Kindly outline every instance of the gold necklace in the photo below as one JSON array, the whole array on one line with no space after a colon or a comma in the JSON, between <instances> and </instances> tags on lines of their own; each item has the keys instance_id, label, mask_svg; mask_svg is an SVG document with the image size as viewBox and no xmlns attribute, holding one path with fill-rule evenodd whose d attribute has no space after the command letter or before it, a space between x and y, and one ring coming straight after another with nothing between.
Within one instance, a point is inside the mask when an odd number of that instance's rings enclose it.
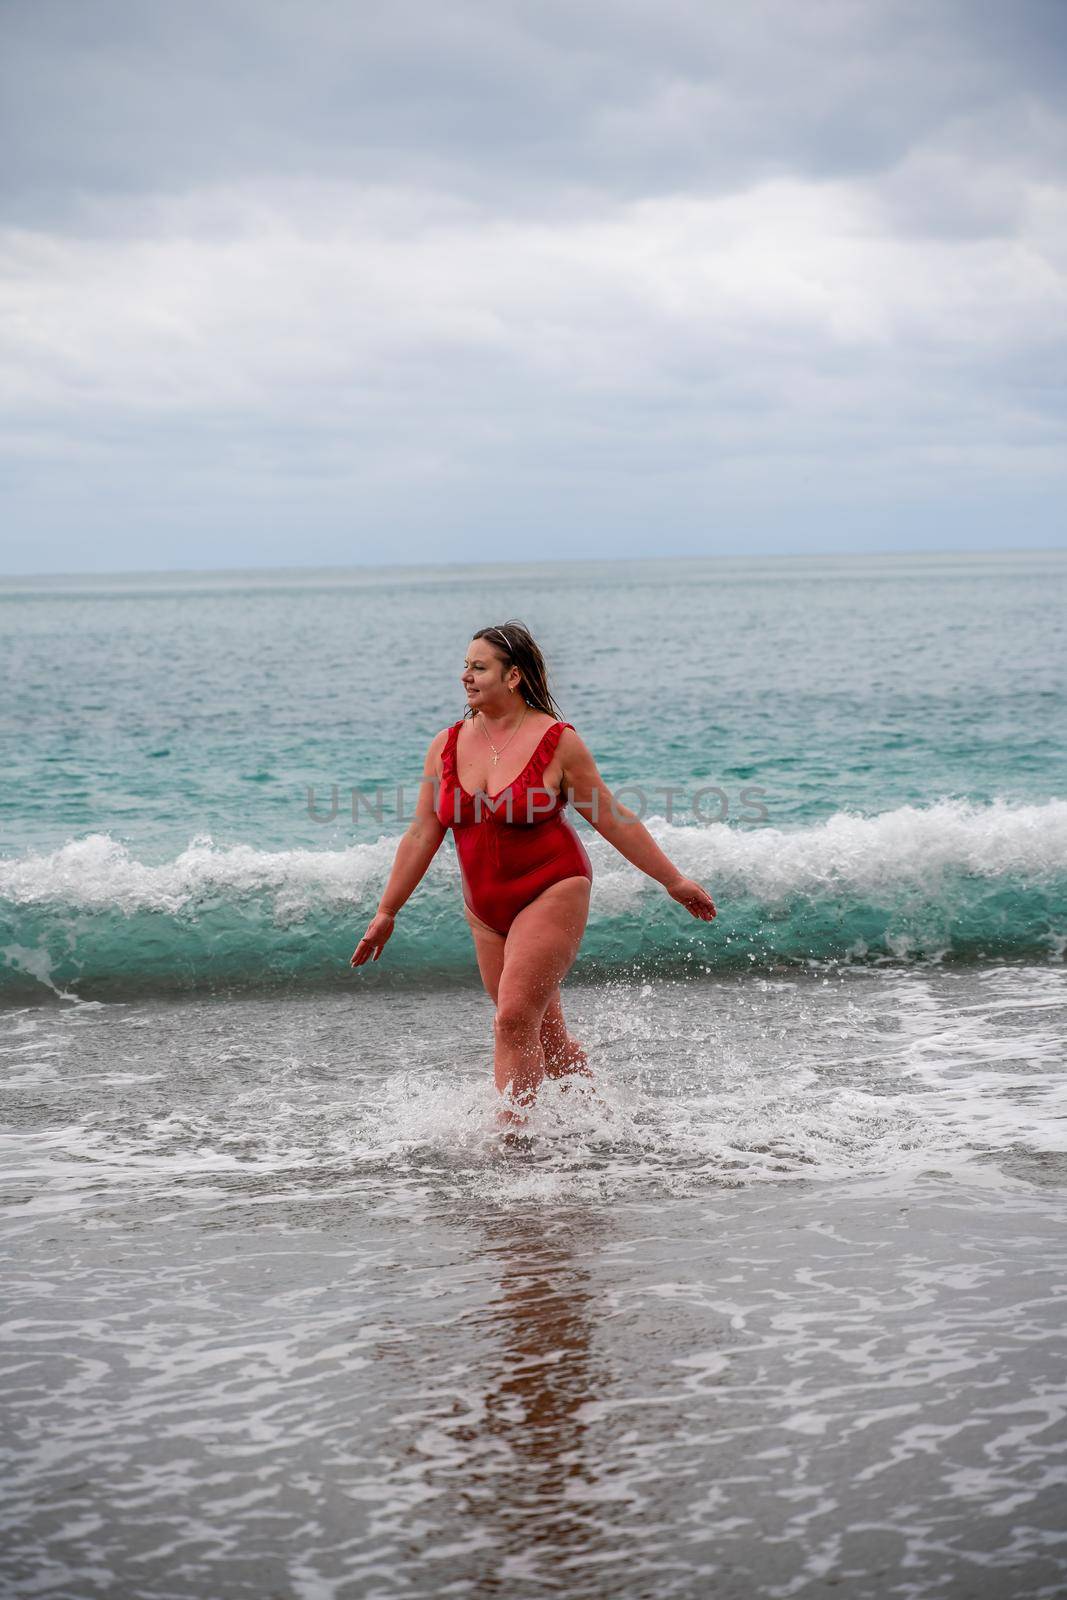
<instances>
[{"instance_id":1,"label":"gold necklace","mask_svg":"<svg viewBox=\"0 0 1067 1600\"><path fill-rule=\"evenodd\" d=\"M479 723L493 753L491 758L493 767L497 765L500 753L507 748L525 719L528 710L526 706L515 728L499 752L493 744L485 728L483 719L479 716Z\"/></svg>"}]
</instances>

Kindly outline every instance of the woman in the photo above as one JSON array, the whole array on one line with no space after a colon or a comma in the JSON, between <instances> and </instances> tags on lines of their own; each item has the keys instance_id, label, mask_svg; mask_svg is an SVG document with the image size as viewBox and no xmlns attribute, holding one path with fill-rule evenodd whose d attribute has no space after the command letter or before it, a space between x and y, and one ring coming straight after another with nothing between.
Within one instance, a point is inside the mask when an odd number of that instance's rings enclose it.
<instances>
[{"instance_id":1,"label":"woman","mask_svg":"<svg viewBox=\"0 0 1067 1600\"><path fill-rule=\"evenodd\" d=\"M495 1083L520 1106L532 1105L543 1076L589 1075L585 1051L567 1032L558 988L576 957L588 916L592 871L584 845L562 811L568 800L628 860L655 880L694 916L710 922L717 912L708 892L674 867L633 812L613 801L582 738L561 716L549 691L543 655L524 624L511 622L480 631L472 641L461 675L468 703L462 720L436 734L427 751L416 816L401 839L380 906L350 960L353 967L379 957L393 930L396 914L420 882L450 825L454 831L467 915L485 988L495 1003Z\"/></svg>"}]
</instances>

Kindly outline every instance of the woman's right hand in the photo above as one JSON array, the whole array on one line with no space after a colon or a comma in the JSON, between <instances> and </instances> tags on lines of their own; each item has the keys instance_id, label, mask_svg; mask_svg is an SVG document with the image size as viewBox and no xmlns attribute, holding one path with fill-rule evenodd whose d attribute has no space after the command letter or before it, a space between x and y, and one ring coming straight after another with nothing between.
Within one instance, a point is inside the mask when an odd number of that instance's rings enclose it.
<instances>
[{"instance_id":1,"label":"woman's right hand","mask_svg":"<svg viewBox=\"0 0 1067 1600\"><path fill-rule=\"evenodd\" d=\"M359 942L350 960L350 967L359 966L371 958L376 961L394 929L395 917L378 911L369 925L366 932Z\"/></svg>"},{"instance_id":2,"label":"woman's right hand","mask_svg":"<svg viewBox=\"0 0 1067 1600\"><path fill-rule=\"evenodd\" d=\"M680 877L664 886L670 897L687 908L693 916L706 921L712 920L718 914L715 905L709 893L699 884L691 879Z\"/></svg>"}]
</instances>

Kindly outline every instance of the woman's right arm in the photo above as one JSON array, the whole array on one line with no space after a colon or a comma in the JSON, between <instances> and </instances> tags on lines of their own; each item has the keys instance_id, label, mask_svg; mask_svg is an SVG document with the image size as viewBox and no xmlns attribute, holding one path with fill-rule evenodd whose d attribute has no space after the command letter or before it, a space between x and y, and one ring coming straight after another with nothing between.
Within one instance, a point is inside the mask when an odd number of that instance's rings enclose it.
<instances>
[{"instance_id":1,"label":"woman's right arm","mask_svg":"<svg viewBox=\"0 0 1067 1600\"><path fill-rule=\"evenodd\" d=\"M439 760L447 737L447 729L434 737L428 748L414 817L399 842L391 872L376 912L350 960L350 966L362 965L369 957L376 961L393 930L396 914L411 895L427 870L447 831L435 812L435 785Z\"/></svg>"}]
</instances>

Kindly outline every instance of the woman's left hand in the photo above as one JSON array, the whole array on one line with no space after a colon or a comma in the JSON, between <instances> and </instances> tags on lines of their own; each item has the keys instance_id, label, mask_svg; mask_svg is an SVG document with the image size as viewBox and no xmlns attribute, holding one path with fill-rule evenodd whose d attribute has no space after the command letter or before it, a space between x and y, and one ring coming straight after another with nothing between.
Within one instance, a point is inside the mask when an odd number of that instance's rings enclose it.
<instances>
[{"instance_id":1,"label":"woman's left hand","mask_svg":"<svg viewBox=\"0 0 1067 1600\"><path fill-rule=\"evenodd\" d=\"M692 879L681 877L664 886L672 899L685 906L694 916L706 921L712 920L717 914L711 895Z\"/></svg>"}]
</instances>

